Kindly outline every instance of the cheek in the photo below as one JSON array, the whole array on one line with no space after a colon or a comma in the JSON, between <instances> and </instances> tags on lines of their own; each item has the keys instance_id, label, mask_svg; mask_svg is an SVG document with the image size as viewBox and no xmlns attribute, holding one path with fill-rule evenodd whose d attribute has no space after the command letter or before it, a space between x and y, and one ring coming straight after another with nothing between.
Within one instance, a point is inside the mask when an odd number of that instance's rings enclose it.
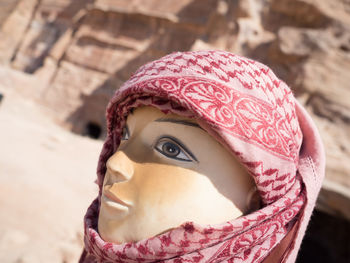
<instances>
[{"instance_id":1,"label":"cheek","mask_svg":"<svg viewBox=\"0 0 350 263\"><path fill-rule=\"evenodd\" d=\"M134 174L133 181L135 194L139 195L136 201L141 202L145 205L153 206L157 205L162 206L171 206L177 203L182 203L182 200L190 201L193 196L199 191L202 191L203 182L208 180L203 176L194 171L180 167L170 165L158 164L145 164L137 168L138 172Z\"/></svg>"},{"instance_id":2,"label":"cheek","mask_svg":"<svg viewBox=\"0 0 350 263\"><path fill-rule=\"evenodd\" d=\"M137 215L151 217L160 224L165 224L168 228L177 226L188 221L193 221L200 224L221 223L241 215L242 213L233 203L218 191L208 177L197 172L184 168L171 166L165 167L163 166L155 168L150 165L143 169L143 178L136 176L137 185L141 186L137 194L136 202Z\"/></svg>"}]
</instances>

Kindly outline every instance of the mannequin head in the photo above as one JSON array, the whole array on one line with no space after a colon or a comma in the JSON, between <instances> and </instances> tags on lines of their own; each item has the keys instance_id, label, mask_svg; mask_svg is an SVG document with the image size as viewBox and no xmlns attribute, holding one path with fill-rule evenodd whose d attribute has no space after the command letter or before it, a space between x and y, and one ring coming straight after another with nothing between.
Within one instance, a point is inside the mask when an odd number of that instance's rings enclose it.
<instances>
[{"instance_id":1,"label":"mannequin head","mask_svg":"<svg viewBox=\"0 0 350 263\"><path fill-rule=\"evenodd\" d=\"M98 223L99 232L104 240L116 243L132 242L151 237L190 221L200 224L216 224L231 220L245 214L251 207L249 200L255 185L253 179L232 154L197 124L195 120L172 114L166 114L155 108L148 106L143 106L134 110L128 117L119 148L107 161L107 168L103 182L100 211Z\"/></svg>"}]
</instances>

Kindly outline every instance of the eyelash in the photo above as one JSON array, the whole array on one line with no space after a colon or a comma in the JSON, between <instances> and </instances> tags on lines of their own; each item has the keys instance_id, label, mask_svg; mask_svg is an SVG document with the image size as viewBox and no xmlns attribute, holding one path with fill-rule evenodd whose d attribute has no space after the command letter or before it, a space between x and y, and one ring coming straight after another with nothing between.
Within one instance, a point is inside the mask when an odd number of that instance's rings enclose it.
<instances>
[{"instance_id":1,"label":"eyelash","mask_svg":"<svg viewBox=\"0 0 350 263\"><path fill-rule=\"evenodd\" d=\"M157 141L154 146L154 149L163 155L168 158L177 160L182 161L190 162L194 161L198 162L195 156L180 142L175 138L171 136L161 136ZM127 126L125 126L122 131L121 140L124 141L128 140L130 135L129 130ZM177 150L173 153L169 152L171 148L166 149L166 147L172 147L176 149Z\"/></svg>"},{"instance_id":2,"label":"eyelash","mask_svg":"<svg viewBox=\"0 0 350 263\"><path fill-rule=\"evenodd\" d=\"M125 126L122 131L121 138L122 141L127 140L128 140L130 135L129 130L127 126Z\"/></svg>"}]
</instances>

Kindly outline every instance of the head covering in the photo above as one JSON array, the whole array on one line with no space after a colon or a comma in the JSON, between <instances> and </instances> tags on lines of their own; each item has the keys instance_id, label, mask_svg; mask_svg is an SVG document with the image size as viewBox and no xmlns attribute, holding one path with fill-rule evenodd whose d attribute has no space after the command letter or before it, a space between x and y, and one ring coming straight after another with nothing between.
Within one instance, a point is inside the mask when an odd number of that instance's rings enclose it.
<instances>
[{"instance_id":1,"label":"head covering","mask_svg":"<svg viewBox=\"0 0 350 263\"><path fill-rule=\"evenodd\" d=\"M324 152L319 135L310 117L296 100L287 85L276 77L268 67L253 60L222 51L199 51L193 52L174 53L142 66L115 94L107 107L107 118L108 134L101 153L98 166L98 184L101 190L107 159L115 152L119 145L122 131L128 114L132 108L147 105L155 107L166 113L172 113L196 119L203 128L231 151L246 168L254 179L264 205L260 210L225 223L205 226L189 222L155 237L133 243L115 244L103 241L98 233L97 224L99 209L99 196L89 208L85 217L85 251L81 262L230 262L262 262L293 228L293 232L278 262L294 262L324 176Z\"/></svg>"}]
</instances>

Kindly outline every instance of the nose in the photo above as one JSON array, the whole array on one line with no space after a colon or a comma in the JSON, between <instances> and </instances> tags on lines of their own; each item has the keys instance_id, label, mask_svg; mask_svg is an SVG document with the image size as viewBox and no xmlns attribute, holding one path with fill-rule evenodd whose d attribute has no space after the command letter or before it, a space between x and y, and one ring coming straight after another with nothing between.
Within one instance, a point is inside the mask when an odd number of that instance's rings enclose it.
<instances>
[{"instance_id":1,"label":"nose","mask_svg":"<svg viewBox=\"0 0 350 263\"><path fill-rule=\"evenodd\" d=\"M134 171L134 167L133 163L123 151L118 151L112 155L108 160L106 165L107 167L107 171L106 176L108 176L107 180L109 184L113 184L119 182L130 180L133 175Z\"/></svg>"}]
</instances>

